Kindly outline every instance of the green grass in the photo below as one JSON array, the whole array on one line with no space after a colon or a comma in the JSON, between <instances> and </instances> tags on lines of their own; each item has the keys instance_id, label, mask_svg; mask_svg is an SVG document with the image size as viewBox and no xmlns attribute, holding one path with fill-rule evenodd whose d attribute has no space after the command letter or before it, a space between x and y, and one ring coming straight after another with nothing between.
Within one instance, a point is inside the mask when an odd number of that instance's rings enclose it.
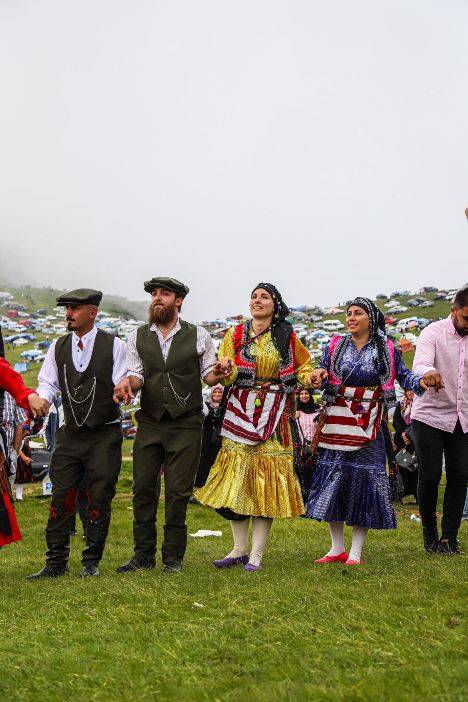
<instances>
[{"instance_id":1,"label":"green grass","mask_svg":"<svg viewBox=\"0 0 468 702\"><path fill-rule=\"evenodd\" d=\"M131 521L130 464L125 462L114 507L112 525L99 579L80 580L81 537L73 537L70 574L56 581L28 582L26 576L44 564L44 529L49 502L31 497L34 485L17 511L25 539L0 553L0 657L0 699L17 701L44 700L218 700L222 701L321 700L333 701L412 700L456 701L466 699L465 599L466 560L462 557L431 557L422 552L420 526L408 520L414 504L400 507L398 531L371 532L365 552L366 564L359 568L312 565L312 560L327 550L327 526L300 519L275 522L266 551L264 571L250 575L239 569L217 572L210 561L229 551L231 541L227 522L203 507L189 506L189 531L205 528L222 528L222 538L190 539L183 574L164 576L159 562L155 571L119 576L113 570L132 553ZM461 540L466 542L466 525Z\"/></svg>"},{"instance_id":2,"label":"green grass","mask_svg":"<svg viewBox=\"0 0 468 702\"><path fill-rule=\"evenodd\" d=\"M312 561L328 549L327 526L303 520L275 522L267 548L264 571L250 575L239 569L217 573L210 562L231 549L228 523L202 507L189 507L189 531L205 528L223 529L221 539L190 539L183 575L163 576L159 562L156 571L117 576L114 571L132 552L130 463L125 460L116 498L109 538L99 579L80 580L81 537L73 538L70 574L56 581L30 583L25 576L42 566L44 558L44 530L49 502L31 497L40 491L37 486L27 488L27 497L17 512L25 540L0 551L0 700L31 701L145 700L268 701L325 700L333 702L432 700L439 702L465 700L467 675L465 638L466 559L429 557L421 550L421 527L408 519L415 505L400 507L398 531L370 533L365 552L365 566L355 569L338 566L312 566ZM428 317L447 316L450 304L444 302L426 310L409 310L397 318L415 315ZM40 366L32 364L23 379L34 388ZM46 306L47 290L43 299L34 294L34 308ZM7 353L7 359L14 363L24 347ZM129 457L132 442L125 442L123 456ZM462 529L462 545L467 542L465 524ZM413 354L404 354L408 366Z\"/></svg>"}]
</instances>

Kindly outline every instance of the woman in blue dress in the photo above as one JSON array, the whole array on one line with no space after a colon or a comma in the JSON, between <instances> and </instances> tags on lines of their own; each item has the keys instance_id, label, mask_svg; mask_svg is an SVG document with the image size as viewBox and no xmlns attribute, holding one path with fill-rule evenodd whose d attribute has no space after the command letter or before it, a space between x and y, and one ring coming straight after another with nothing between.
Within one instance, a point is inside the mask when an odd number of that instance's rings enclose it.
<instances>
[{"instance_id":1,"label":"woman in blue dress","mask_svg":"<svg viewBox=\"0 0 468 702\"><path fill-rule=\"evenodd\" d=\"M386 466L389 437L386 421L388 409L396 404L394 385L396 379L405 388L421 395L427 387L435 385L435 380L430 372L421 378L406 368L400 352L385 335L385 321L382 313L371 300L359 296L347 307L347 326L349 333L343 337L334 337L324 349L322 357L313 377L313 387L324 386L325 408L319 421L317 432L318 447L317 462L306 506L306 517L328 522L331 536L331 547L325 556L314 562L319 563L341 562L347 565L361 564L361 554L368 529L396 529L396 516L391 502ZM351 550L347 553L344 542L344 522L353 528Z\"/></svg>"}]
</instances>

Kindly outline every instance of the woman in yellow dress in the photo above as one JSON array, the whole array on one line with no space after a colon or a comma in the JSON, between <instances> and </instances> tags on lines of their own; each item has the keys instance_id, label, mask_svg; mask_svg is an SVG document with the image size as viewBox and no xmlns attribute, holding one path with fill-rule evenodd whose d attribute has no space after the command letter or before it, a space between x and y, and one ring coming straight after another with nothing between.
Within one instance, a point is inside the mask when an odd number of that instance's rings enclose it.
<instances>
[{"instance_id":1,"label":"woman in yellow dress","mask_svg":"<svg viewBox=\"0 0 468 702\"><path fill-rule=\"evenodd\" d=\"M219 361L229 374L222 382L225 388L222 406L223 417L221 430L222 446L204 487L195 492L196 498L202 503L213 508L230 521L234 543L233 548L227 556L213 563L220 569L242 564L248 572L261 569L264 548L274 518L298 517L305 513L299 480L294 467L299 445L295 417L294 394L298 384L310 386L312 369L309 352L297 338L290 323L286 319L289 311L276 287L268 283L259 283L252 293L250 304L252 319L229 330L224 337L219 350ZM252 547L248 556L248 532L252 520Z\"/></svg>"}]
</instances>

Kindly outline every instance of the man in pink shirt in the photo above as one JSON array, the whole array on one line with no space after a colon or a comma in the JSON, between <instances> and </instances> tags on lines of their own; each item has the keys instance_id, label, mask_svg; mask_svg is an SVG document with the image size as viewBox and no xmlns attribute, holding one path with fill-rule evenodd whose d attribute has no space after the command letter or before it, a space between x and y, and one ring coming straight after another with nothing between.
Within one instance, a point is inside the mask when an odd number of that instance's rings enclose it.
<instances>
[{"instance_id":1,"label":"man in pink shirt","mask_svg":"<svg viewBox=\"0 0 468 702\"><path fill-rule=\"evenodd\" d=\"M467 488L468 466L468 285L456 294L450 316L446 319L433 323L424 329L420 335L413 365L413 372L422 375L428 372L438 373L438 382L434 388L430 388L421 396L415 398L411 413L413 432L420 467L418 491L419 505L423 528L425 551L446 554L460 553L457 536L461 521ZM443 532L439 541L436 513L439 485L442 474L442 459L445 455L446 481L441 527Z\"/></svg>"}]
</instances>

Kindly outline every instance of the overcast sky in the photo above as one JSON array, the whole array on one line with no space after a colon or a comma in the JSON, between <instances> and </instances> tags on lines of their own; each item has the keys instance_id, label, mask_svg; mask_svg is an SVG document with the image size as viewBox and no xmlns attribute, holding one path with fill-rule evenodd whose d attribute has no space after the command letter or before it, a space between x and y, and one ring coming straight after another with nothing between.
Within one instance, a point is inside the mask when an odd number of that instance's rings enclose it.
<instances>
[{"instance_id":1,"label":"overcast sky","mask_svg":"<svg viewBox=\"0 0 468 702\"><path fill-rule=\"evenodd\" d=\"M289 304L332 304L360 293L366 295L429 284L457 287L468 280L468 226L463 210L468 204L468 3L464 0L244 0L74 0L0 0L0 221L2 268L15 280L66 288L89 286L143 300L142 282L154 275L173 275L191 287L184 312L192 320L245 311L253 285L263 279L277 284Z\"/></svg>"}]
</instances>

